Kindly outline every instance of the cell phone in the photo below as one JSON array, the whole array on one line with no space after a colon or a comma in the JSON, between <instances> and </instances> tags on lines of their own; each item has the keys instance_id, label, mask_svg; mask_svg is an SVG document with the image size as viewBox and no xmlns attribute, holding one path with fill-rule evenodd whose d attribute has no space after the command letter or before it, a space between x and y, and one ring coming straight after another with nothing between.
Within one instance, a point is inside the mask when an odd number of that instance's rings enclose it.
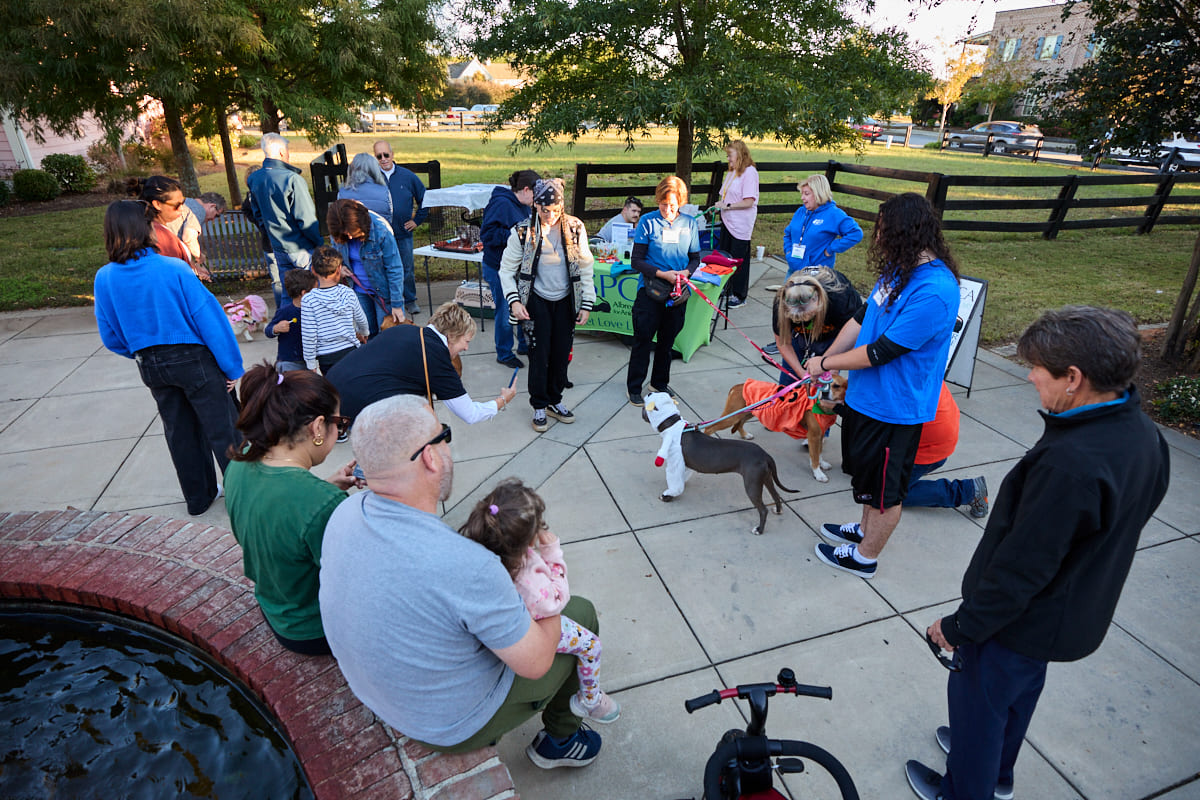
<instances>
[{"instance_id":1,"label":"cell phone","mask_svg":"<svg viewBox=\"0 0 1200 800\"><path fill-rule=\"evenodd\" d=\"M515 385L516 380L518 376L519 371L519 367L514 368L510 381L508 385L510 388Z\"/></svg>"},{"instance_id":2,"label":"cell phone","mask_svg":"<svg viewBox=\"0 0 1200 800\"><path fill-rule=\"evenodd\" d=\"M352 470L352 474L356 479L361 480L365 480L365 475L360 466L356 464Z\"/></svg>"}]
</instances>

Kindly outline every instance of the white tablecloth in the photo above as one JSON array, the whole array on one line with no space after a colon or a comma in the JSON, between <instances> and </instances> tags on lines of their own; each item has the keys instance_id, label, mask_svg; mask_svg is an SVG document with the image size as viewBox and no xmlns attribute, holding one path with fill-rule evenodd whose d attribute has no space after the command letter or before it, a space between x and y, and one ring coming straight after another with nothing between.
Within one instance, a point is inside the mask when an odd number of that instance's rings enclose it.
<instances>
[{"instance_id":1,"label":"white tablecloth","mask_svg":"<svg viewBox=\"0 0 1200 800\"><path fill-rule=\"evenodd\" d=\"M491 184L465 184L461 185L427 190L422 201L422 208L445 207L461 207L470 210L479 210L485 208L494 190L499 185Z\"/></svg>"}]
</instances>

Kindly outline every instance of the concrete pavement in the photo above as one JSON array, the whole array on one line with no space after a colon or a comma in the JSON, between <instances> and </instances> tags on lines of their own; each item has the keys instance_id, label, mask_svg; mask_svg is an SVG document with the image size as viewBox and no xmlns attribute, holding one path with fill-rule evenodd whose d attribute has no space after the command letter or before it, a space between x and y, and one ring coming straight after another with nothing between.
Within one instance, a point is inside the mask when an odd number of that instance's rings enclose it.
<instances>
[{"instance_id":1,"label":"concrete pavement","mask_svg":"<svg viewBox=\"0 0 1200 800\"><path fill-rule=\"evenodd\" d=\"M830 483L814 482L799 444L753 425L756 441L776 457L784 484L800 489L758 537L748 533L757 518L737 477L697 475L673 504L658 501L666 479L652 462L660 440L625 398L626 345L611 336L581 334L577 338L567 401L578 421L535 434L524 395L493 421L469 428L441 408L438 415L453 426L456 476L445 519L456 528L477 498L503 476L516 475L540 489L548 505L547 520L563 541L574 591L595 601L601 616L604 650L603 685L623 703L622 719L601 729L606 748L595 764L584 770L539 771L522 754L536 722L506 737L498 747L523 798L698 798L704 761L725 729L746 724L731 702L686 715L681 701L721 686L772 680L780 667L791 666L801 682L833 686L834 700L775 698L767 730L774 736L806 739L829 749L847 765L864 798L911 798L903 773L904 759L916 757L939 769L945 762L932 734L945 720L945 674L922 642L925 625L954 606L961 577L985 523L959 510L909 509L870 582L822 566L812 553L820 523L858 518L840 467L839 430L827 442ZM1144 536L1112 628L1100 651L1079 663L1053 665L1015 774L1018 797L1200 800L1200 522L1200 443L1170 431L1172 486ZM152 400L133 363L103 350L90 309L0 314L0 508L7 511L64 508L135 511L187 518ZM1024 380L1025 370L994 353L980 352L972 392L955 390L963 414L959 447L943 472L948 476L985 475L994 494L1007 471L1041 433L1036 393ZM751 377L769 379L775 374L732 327L672 372L685 418L716 417L729 386ZM493 397L511 373L494 360L490 324L463 358L467 390L482 399ZM772 262L756 264L750 302L732 317L755 342L770 341L770 295L762 288L783 278ZM830 797L832 784L815 770L784 779L793 797ZM274 343L259 335L242 345L246 364L274 356ZM351 458L347 444L338 446L318 475ZM203 519L227 526L222 500ZM447 299L454 286L445 284L434 295Z\"/></svg>"}]
</instances>

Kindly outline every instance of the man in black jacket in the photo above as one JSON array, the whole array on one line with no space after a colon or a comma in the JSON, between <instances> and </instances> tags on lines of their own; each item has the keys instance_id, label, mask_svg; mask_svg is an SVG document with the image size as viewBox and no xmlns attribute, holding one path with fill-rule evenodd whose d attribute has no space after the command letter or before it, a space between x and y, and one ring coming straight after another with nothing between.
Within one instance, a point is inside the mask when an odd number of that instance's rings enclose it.
<instances>
[{"instance_id":1,"label":"man in black jacket","mask_svg":"<svg viewBox=\"0 0 1200 800\"><path fill-rule=\"evenodd\" d=\"M1140 339L1132 318L1124 312L1086 307L1068 307L1042 315L1022 336L1017 352L1033 366L1029 375L1044 408L1045 434L1004 479L985 532L964 575L959 609L932 624L926 633L940 648L957 651L948 684L949 726L937 729L937 742L948 754L945 777L913 760L905 766L911 787L924 800L1004 800L1013 796L1013 767L1043 686L1047 662L1080 660L1099 647L1111 621L1142 530L1166 493L1169 475L1168 447L1152 421L1141 412L1139 394L1131 382L1141 359Z\"/></svg>"},{"instance_id":2,"label":"man in black jacket","mask_svg":"<svg viewBox=\"0 0 1200 800\"><path fill-rule=\"evenodd\" d=\"M497 361L506 367L519 368L525 365L513 352L513 339L514 327L509 320L508 303L504 296L498 272L502 256L514 226L530 218L533 201L533 187L541 177L534 170L520 170L512 173L509 179L510 189L499 185L494 189L482 216L480 234L483 250L482 273L489 286L495 307L494 323L494 337ZM527 347L523 331L516 325L518 353L524 353Z\"/></svg>"}]
</instances>

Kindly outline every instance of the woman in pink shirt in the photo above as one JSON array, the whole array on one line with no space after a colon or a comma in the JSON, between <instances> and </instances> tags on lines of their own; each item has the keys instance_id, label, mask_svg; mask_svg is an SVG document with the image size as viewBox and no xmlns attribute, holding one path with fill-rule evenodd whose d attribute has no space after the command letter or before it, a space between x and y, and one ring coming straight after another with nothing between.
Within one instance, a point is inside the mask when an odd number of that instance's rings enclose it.
<instances>
[{"instance_id":1,"label":"woman in pink shirt","mask_svg":"<svg viewBox=\"0 0 1200 800\"><path fill-rule=\"evenodd\" d=\"M757 214L757 205L759 194L759 178L755 163L744 141L739 139L730 142L726 149L728 161L728 169L723 182L717 207L720 212L722 225L718 248L729 253L732 258L741 259L742 263L727 284L728 308L737 308L744 304L749 288L749 264L751 248L751 238Z\"/></svg>"}]
</instances>

